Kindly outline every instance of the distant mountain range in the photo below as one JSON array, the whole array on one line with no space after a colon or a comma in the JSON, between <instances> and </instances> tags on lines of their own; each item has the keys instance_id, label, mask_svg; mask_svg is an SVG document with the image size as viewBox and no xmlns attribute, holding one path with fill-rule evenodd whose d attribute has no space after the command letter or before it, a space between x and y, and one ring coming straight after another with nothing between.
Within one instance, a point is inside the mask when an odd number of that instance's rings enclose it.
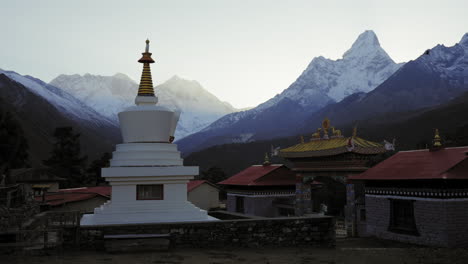
<instances>
[{"instance_id":1,"label":"distant mountain range","mask_svg":"<svg viewBox=\"0 0 468 264\"><path fill-rule=\"evenodd\" d=\"M0 98L3 104L2 109L11 113L15 119L19 121L27 139L29 144L31 161L33 165L39 164L50 155L54 138L53 135L56 128L62 126L70 126L74 128L74 133L81 133L82 152L89 155L89 159L93 159L99 156L104 152L108 152L112 151L113 145L120 141L120 134L117 126L109 119L97 112L66 92L56 87L50 85L30 76L23 76L14 72L0 70Z\"/></svg>"},{"instance_id":2,"label":"distant mountain range","mask_svg":"<svg viewBox=\"0 0 468 264\"><path fill-rule=\"evenodd\" d=\"M412 111L388 113L360 121L357 130L358 136L369 140L383 143L383 140L391 141L395 140L396 151L431 147L435 129L439 128L444 146L468 146L468 105L468 92L465 93L444 104ZM265 153L270 153L271 147L285 148L299 143L301 134L292 136L239 144L235 143L213 146L191 154L184 158L184 164L188 166L193 165L200 166L200 171L205 171L212 167L217 167L222 169L228 177L254 164L261 164L264 159ZM340 128L345 136L351 136L354 124L350 124ZM270 160L275 163L282 163L287 162L279 157L271 157ZM311 130L307 133L302 134L306 140L310 140Z\"/></svg>"},{"instance_id":3,"label":"distant mountain range","mask_svg":"<svg viewBox=\"0 0 468 264\"><path fill-rule=\"evenodd\" d=\"M217 97L207 91L196 81L191 81L175 76L165 82L155 87L155 92L159 99L159 104L174 110L181 112L181 117L177 128L175 138L179 139L202 129L217 119L227 114L238 111L228 103L220 101ZM60 88L76 97L87 105L105 116L118 125L117 113L134 104L134 100L138 89L138 84L127 76L121 73L112 76L103 76L87 74L83 75L61 75L52 80L50 84Z\"/></svg>"},{"instance_id":4,"label":"distant mountain range","mask_svg":"<svg viewBox=\"0 0 468 264\"><path fill-rule=\"evenodd\" d=\"M306 119L300 131L309 131L316 128L324 117L329 117L336 125L341 125L375 117L386 113L401 112L429 107L444 103L458 96L468 90L468 33L463 36L459 43L451 47L440 45L426 51L416 59L405 64L394 74L371 92L354 94L335 104L331 104L312 114ZM382 122L389 122L389 119L381 119Z\"/></svg>"},{"instance_id":5,"label":"distant mountain range","mask_svg":"<svg viewBox=\"0 0 468 264\"><path fill-rule=\"evenodd\" d=\"M372 126L389 140L392 136L379 128L389 124L405 124L407 120L421 116L423 112L448 102L468 90L468 34L464 35L459 43L451 47L440 45L425 51L417 58L405 64L396 64L381 47L375 34L370 30L360 35L349 50L344 53L343 58L335 61L321 57L314 58L304 72L286 90L254 108L238 112L229 104L221 101L202 87L198 82L185 80L176 76L155 87L161 105L183 112L176 133L176 143L185 155L217 145L236 143L246 143L256 141L260 145L276 138L285 138L311 134L327 116L335 126L349 129L356 124L364 131ZM109 151L114 144L121 140L116 116L118 112L133 104L138 84L122 73L113 76L79 75L60 75L49 84L30 76L23 76L14 72L0 70L0 97L7 105L7 110L16 114L33 146L31 151L38 160L46 157L50 149L53 130L58 126L72 126L83 135L84 151L96 154L102 151ZM455 121L456 126L464 124ZM212 157L213 161L222 157ZM394 131L389 126L388 131Z\"/></svg>"},{"instance_id":6,"label":"distant mountain range","mask_svg":"<svg viewBox=\"0 0 468 264\"><path fill-rule=\"evenodd\" d=\"M186 154L195 151L214 145L236 142L246 142L290 135L297 131L297 128L301 127L311 114L356 92L369 92L382 83L402 66L402 64L396 64L382 48L374 32L365 30L357 39L349 50L345 52L342 59L334 60L326 59L321 56L313 59L304 72L286 89L282 93L250 110L229 114L221 118L199 132L191 135L178 141L179 149Z\"/></svg>"}]
</instances>

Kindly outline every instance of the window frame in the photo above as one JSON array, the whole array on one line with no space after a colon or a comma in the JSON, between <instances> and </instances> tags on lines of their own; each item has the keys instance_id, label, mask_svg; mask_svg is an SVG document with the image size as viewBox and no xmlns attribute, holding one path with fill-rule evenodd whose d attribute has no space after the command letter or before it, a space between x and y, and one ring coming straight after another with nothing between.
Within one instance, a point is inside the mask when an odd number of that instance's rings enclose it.
<instances>
[{"instance_id":1,"label":"window frame","mask_svg":"<svg viewBox=\"0 0 468 264\"><path fill-rule=\"evenodd\" d=\"M136 200L164 200L164 184L139 184L137 185L136 186ZM147 187L148 186L156 186L160 187L161 193L160 198L141 198L140 196L140 192L139 188L143 187Z\"/></svg>"},{"instance_id":2,"label":"window frame","mask_svg":"<svg viewBox=\"0 0 468 264\"><path fill-rule=\"evenodd\" d=\"M240 213L244 214L245 212L245 197L243 196L236 196L236 204L235 208L236 213ZM239 204L239 201L243 201L241 202Z\"/></svg>"},{"instance_id":3,"label":"window frame","mask_svg":"<svg viewBox=\"0 0 468 264\"><path fill-rule=\"evenodd\" d=\"M410 235L414 236L418 236L420 235L417 229L414 213L414 200L402 199L389 199L390 203L390 217L389 222L388 231L395 233ZM398 223L398 218L402 218L400 217L406 218L404 224ZM401 216L402 211L404 216ZM404 212L405 209L408 212Z\"/></svg>"}]
</instances>

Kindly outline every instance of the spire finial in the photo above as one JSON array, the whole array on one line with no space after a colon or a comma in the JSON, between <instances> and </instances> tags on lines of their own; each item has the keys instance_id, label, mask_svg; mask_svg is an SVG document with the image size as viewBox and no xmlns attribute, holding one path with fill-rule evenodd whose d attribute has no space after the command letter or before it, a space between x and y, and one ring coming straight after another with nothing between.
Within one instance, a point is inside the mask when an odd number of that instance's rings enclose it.
<instances>
[{"instance_id":1,"label":"spire finial","mask_svg":"<svg viewBox=\"0 0 468 264\"><path fill-rule=\"evenodd\" d=\"M300 139L300 143L303 144L304 142L304 138L301 134Z\"/></svg>"},{"instance_id":2,"label":"spire finial","mask_svg":"<svg viewBox=\"0 0 468 264\"><path fill-rule=\"evenodd\" d=\"M439 134L439 131L436 127L435 132L434 141L433 146L437 148L437 147L441 147L442 146L441 142L441 138Z\"/></svg>"},{"instance_id":3,"label":"spire finial","mask_svg":"<svg viewBox=\"0 0 468 264\"><path fill-rule=\"evenodd\" d=\"M268 153L265 153L265 156L263 165L265 166L270 165L270 163Z\"/></svg>"},{"instance_id":4,"label":"spire finial","mask_svg":"<svg viewBox=\"0 0 468 264\"><path fill-rule=\"evenodd\" d=\"M150 67L150 63L154 63L154 61L151 57L152 53L149 52L149 44L150 42L148 38L145 42L146 43L145 52L141 54L143 55L138 62L143 63L143 71L142 73L136 101L137 104L153 104L157 103L157 99L154 94L151 72Z\"/></svg>"}]
</instances>

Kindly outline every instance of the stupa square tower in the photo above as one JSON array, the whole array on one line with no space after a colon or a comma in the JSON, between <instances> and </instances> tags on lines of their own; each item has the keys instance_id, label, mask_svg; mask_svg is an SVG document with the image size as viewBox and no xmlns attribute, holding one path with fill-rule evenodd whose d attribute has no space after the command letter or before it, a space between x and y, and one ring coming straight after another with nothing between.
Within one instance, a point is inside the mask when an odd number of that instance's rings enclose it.
<instances>
[{"instance_id":1,"label":"stupa square tower","mask_svg":"<svg viewBox=\"0 0 468 264\"><path fill-rule=\"evenodd\" d=\"M123 143L117 145L110 163L110 168L102 168L102 174L112 187L112 193L111 200L99 207L94 209L94 214L84 215L81 221L81 225L96 225L171 222L217 220L207 215L206 211L196 207L187 200L187 182L198 174L198 166L184 166L176 144L172 143L175 131L180 114L161 106L156 105L158 100L154 93L150 69L150 63L155 63L149 52L149 43L147 39L145 52L139 62L144 64L139 89L135 101L136 105L128 108L118 114L123 141Z\"/></svg>"}]
</instances>

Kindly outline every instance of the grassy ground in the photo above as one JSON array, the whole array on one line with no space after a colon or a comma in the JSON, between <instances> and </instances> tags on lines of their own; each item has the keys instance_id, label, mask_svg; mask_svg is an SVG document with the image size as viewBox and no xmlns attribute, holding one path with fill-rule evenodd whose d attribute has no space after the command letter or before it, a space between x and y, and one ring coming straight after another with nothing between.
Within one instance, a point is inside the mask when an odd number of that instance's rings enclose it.
<instances>
[{"instance_id":1,"label":"grassy ground","mask_svg":"<svg viewBox=\"0 0 468 264\"><path fill-rule=\"evenodd\" d=\"M268 247L253 249L230 248L213 250L203 249L178 248L168 252L153 252L118 254L111 254L103 252L81 252L77 251L69 252L61 252L57 254L45 256L0 256L0 263L11 264L21 263L28 264L62 264L91 263L108 264L112 263L121 264L136 264L143 263L160 264L167 263L171 264L188 263L200 264L231 263L248 263L263 264L268 263L272 264L277 263L291 264L298 263L318 263L322 264L337 263L356 263L361 264L370 263L374 264L401 263L468 263L468 249L427 248L381 240L361 238L357 239L338 239L336 248L332 249L297 247L280 248Z\"/></svg>"}]
</instances>

